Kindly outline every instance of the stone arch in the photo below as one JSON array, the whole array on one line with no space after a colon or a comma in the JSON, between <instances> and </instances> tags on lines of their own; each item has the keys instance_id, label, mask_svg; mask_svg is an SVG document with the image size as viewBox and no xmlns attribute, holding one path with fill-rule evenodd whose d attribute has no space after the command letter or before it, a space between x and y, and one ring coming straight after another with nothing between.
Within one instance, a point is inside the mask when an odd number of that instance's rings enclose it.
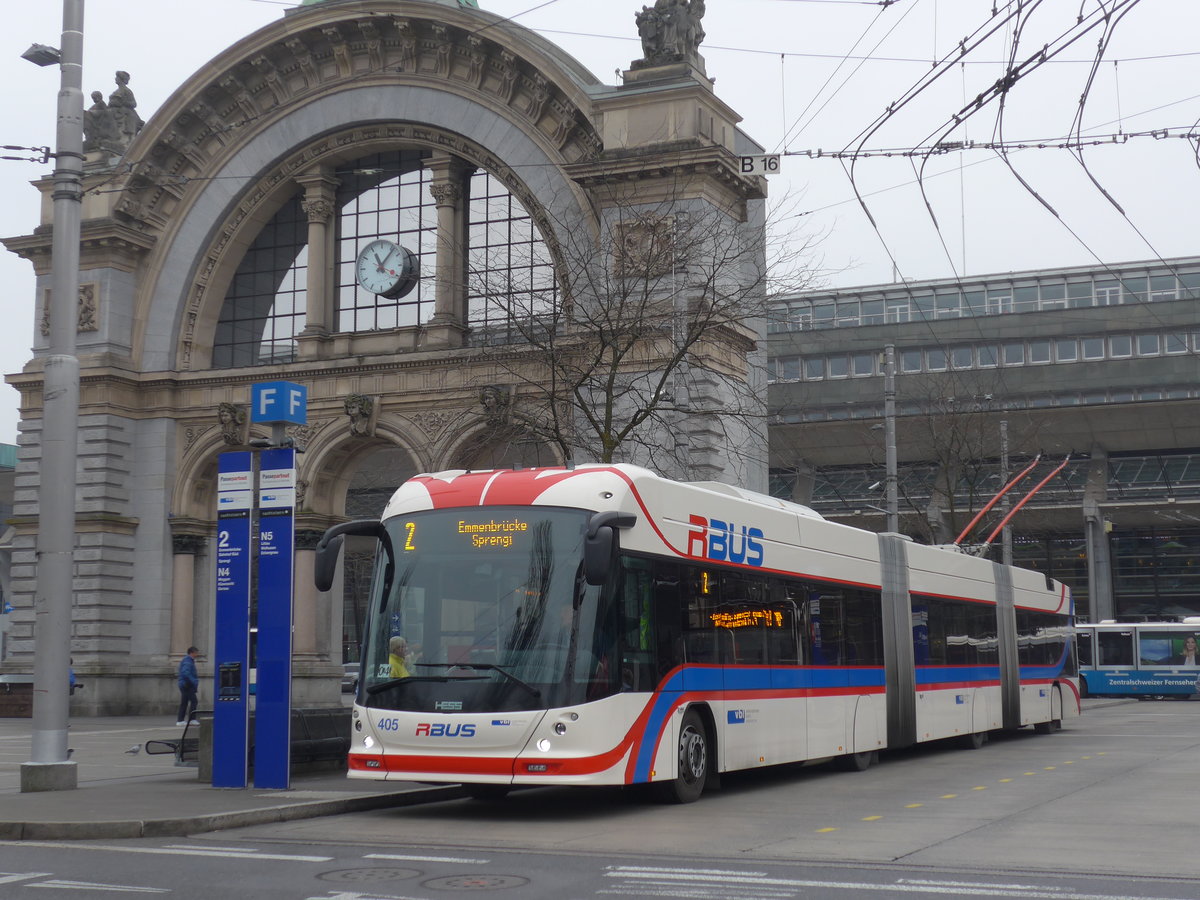
<instances>
[{"instance_id":1,"label":"stone arch","mask_svg":"<svg viewBox=\"0 0 1200 900\"><path fill-rule=\"evenodd\" d=\"M510 185L526 185L529 196L548 200L543 222L596 225L583 191L563 173L562 166L594 158L602 145L590 119L585 85L595 82L570 57L494 15L409 0L364 0L349 15L343 5L307 7L235 45L182 87L142 131L127 157L133 171L116 206L117 216L158 240L148 259L150 277L138 289L135 341L144 370L203 368L190 337L219 304L229 263L291 193L290 179L346 152L360 152L363 141L414 141L448 150L455 146ZM522 178L502 174L520 164ZM496 27L480 32L480 17ZM542 228L549 244L557 229Z\"/></svg>"},{"instance_id":2,"label":"stone arch","mask_svg":"<svg viewBox=\"0 0 1200 900\"><path fill-rule=\"evenodd\" d=\"M443 469L535 467L563 465L565 461L557 448L545 442L524 443L535 439L518 424L510 422L494 424L475 422L461 430L446 447Z\"/></svg>"},{"instance_id":3,"label":"stone arch","mask_svg":"<svg viewBox=\"0 0 1200 900\"><path fill-rule=\"evenodd\" d=\"M429 468L426 460L407 432L381 421L372 437L353 436L342 430L329 430L318 444L308 447L305 455L314 454L305 473L309 485L306 500L306 511L333 517L344 517L346 495L351 482L363 459L381 449L396 448L406 453L412 462L414 474ZM375 513L382 514L382 507Z\"/></svg>"}]
</instances>

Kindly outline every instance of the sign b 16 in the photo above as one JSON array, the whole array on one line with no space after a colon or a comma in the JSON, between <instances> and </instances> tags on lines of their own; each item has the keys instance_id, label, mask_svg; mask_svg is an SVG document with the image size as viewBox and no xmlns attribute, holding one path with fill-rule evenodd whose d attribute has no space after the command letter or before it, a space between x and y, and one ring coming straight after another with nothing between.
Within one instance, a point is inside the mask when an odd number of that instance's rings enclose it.
<instances>
[{"instance_id":1,"label":"sign b 16","mask_svg":"<svg viewBox=\"0 0 1200 900\"><path fill-rule=\"evenodd\" d=\"M748 176L762 176L780 173L780 154L765 154L761 155L740 156L740 174Z\"/></svg>"}]
</instances>

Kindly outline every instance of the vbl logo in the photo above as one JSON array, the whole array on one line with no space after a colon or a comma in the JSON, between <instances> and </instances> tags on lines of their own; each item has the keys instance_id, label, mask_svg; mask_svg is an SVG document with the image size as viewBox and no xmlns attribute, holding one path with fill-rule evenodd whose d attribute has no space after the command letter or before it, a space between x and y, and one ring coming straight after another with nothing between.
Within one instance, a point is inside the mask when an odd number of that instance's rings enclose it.
<instances>
[{"instance_id":1,"label":"vbl logo","mask_svg":"<svg viewBox=\"0 0 1200 900\"><path fill-rule=\"evenodd\" d=\"M764 559L764 550L760 541L764 536L762 530L756 527L739 526L716 519L708 519L702 516L689 515L689 523L699 528L688 532L687 556L762 567Z\"/></svg>"},{"instance_id":2,"label":"vbl logo","mask_svg":"<svg viewBox=\"0 0 1200 900\"><path fill-rule=\"evenodd\" d=\"M416 727L415 736L446 737L474 737L476 728L475 724L460 724L448 725L444 723L419 723Z\"/></svg>"}]
</instances>

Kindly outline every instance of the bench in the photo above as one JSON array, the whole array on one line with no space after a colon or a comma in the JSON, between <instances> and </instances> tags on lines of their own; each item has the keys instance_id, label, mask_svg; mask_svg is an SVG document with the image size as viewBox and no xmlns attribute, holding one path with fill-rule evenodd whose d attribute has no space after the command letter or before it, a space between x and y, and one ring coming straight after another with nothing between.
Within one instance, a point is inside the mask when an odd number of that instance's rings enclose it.
<instances>
[{"instance_id":1,"label":"bench","mask_svg":"<svg viewBox=\"0 0 1200 900\"><path fill-rule=\"evenodd\" d=\"M150 755L156 755L175 754L175 766L190 767L199 767L200 733L200 726L193 726L190 721L185 725L182 735L177 739L149 740L144 744L144 752ZM211 711L204 711L196 710L193 715L211 717Z\"/></svg>"},{"instance_id":2,"label":"bench","mask_svg":"<svg viewBox=\"0 0 1200 900\"><path fill-rule=\"evenodd\" d=\"M34 676L30 674L7 674L0 676L0 717L13 717L28 718L32 717Z\"/></svg>"}]
</instances>

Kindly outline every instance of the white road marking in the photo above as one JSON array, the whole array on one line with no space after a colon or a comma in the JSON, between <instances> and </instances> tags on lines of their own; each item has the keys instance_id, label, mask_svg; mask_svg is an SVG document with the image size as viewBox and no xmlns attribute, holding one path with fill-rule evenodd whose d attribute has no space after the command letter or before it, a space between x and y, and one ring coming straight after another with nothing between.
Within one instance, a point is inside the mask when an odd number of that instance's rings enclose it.
<instances>
[{"instance_id":1,"label":"white road marking","mask_svg":"<svg viewBox=\"0 0 1200 900\"><path fill-rule=\"evenodd\" d=\"M42 873L38 872L32 873L8 873L0 872L0 884L13 883L20 881L50 876L53 873Z\"/></svg>"},{"instance_id":2,"label":"white road marking","mask_svg":"<svg viewBox=\"0 0 1200 900\"><path fill-rule=\"evenodd\" d=\"M729 885L739 887L752 885L793 888L815 888L913 894L942 894L963 897L972 896L985 897L1034 898L1038 900L1188 900L1188 898L1176 898L1077 893L1068 889L1038 885L1026 887L981 883L974 885L947 883L913 884L900 880L888 883L848 882L772 878L762 877L757 873L729 872ZM610 866L604 877L634 880L640 877L657 879L661 883L693 884L702 881L711 881L712 875L700 874L703 870L654 869L650 868Z\"/></svg>"},{"instance_id":3,"label":"white road marking","mask_svg":"<svg viewBox=\"0 0 1200 900\"><path fill-rule=\"evenodd\" d=\"M488 864L492 861L485 859L479 859L448 857L385 854L367 854L362 858L369 859L377 859L403 861L439 862L462 864Z\"/></svg>"},{"instance_id":4,"label":"white road marking","mask_svg":"<svg viewBox=\"0 0 1200 900\"><path fill-rule=\"evenodd\" d=\"M0 846L25 847L36 847L58 849L71 849L142 854L212 857L232 859L241 858L287 861L300 861L325 862L332 861L332 857L320 856L273 854L234 852L219 850L182 849L171 847L150 848L113 845L84 844L72 842L2 841Z\"/></svg>"},{"instance_id":5,"label":"white road marking","mask_svg":"<svg viewBox=\"0 0 1200 900\"><path fill-rule=\"evenodd\" d=\"M30 884L29 888L41 888L72 889L94 891L104 891L134 893L169 893L171 889L118 885L111 885L96 883L81 882L55 879L49 881Z\"/></svg>"}]
</instances>

